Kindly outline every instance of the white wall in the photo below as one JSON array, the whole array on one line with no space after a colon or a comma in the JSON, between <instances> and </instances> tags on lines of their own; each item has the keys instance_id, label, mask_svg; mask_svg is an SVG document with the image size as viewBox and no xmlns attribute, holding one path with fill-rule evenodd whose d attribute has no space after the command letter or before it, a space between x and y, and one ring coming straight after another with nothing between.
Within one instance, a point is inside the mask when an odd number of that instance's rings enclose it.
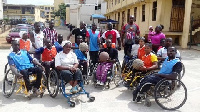
<instances>
[{"instance_id":1,"label":"white wall","mask_svg":"<svg viewBox=\"0 0 200 112\"><path fill-rule=\"evenodd\" d=\"M87 24L92 24L92 21L90 21L90 18L92 14L105 14L106 12L106 2L103 1L105 0L98 0L98 3L101 4L101 10L95 10L95 6L93 5L87 6L89 5L81 5L83 6L77 5L70 5L70 24L71 24L75 26L79 27L79 22L80 24L79 20L80 19L80 21L84 21ZM78 5L79 1L80 0L65 0L65 3L77 3ZM97 3L97 0L86 0L86 4L93 4ZM78 9L76 8L79 8L80 6L80 18L78 18L77 15ZM95 22L97 22L96 20Z\"/></svg>"},{"instance_id":2,"label":"white wall","mask_svg":"<svg viewBox=\"0 0 200 112\"><path fill-rule=\"evenodd\" d=\"M3 5L2 0L0 0L0 19L3 19Z\"/></svg>"}]
</instances>

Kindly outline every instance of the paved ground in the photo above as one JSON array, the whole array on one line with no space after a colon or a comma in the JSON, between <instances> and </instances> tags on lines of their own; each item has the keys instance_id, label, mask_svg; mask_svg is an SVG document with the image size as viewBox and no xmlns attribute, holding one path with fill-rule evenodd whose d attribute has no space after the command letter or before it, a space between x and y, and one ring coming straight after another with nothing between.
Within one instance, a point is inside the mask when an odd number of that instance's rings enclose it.
<instances>
[{"instance_id":1,"label":"paved ground","mask_svg":"<svg viewBox=\"0 0 200 112\"><path fill-rule=\"evenodd\" d=\"M84 95L77 97L83 101L76 101L76 108L71 108L67 103L65 98L60 94L54 99L49 96L46 91L43 98L34 98L29 101L21 94L18 95L14 94L9 98L5 98L2 94L2 90L0 87L0 108L1 112L8 112L6 111L13 112L28 112L26 111L32 112L57 111L64 112L68 111L73 112L112 112L110 111L117 112L134 112L132 111L139 112L157 112L164 111L153 101L151 107L146 107L142 104L137 104L131 101L132 99L132 91L128 90L122 86L116 88L112 83L110 89L103 90L94 88L92 84L85 86L86 90L91 93L91 95L96 97L96 100L93 102L86 102L88 98ZM200 99L199 95L200 91L200 77L199 72L200 52L192 50L180 50L183 58L183 62L186 68L186 73L183 79L183 81L187 87L188 91L188 99L185 105L177 111L184 112L198 112L200 109ZM0 65L0 86L2 87L3 74L3 70L4 66L7 62L6 57L10 50L0 50L1 57L0 60L1 64ZM119 52L120 61L122 61L123 51Z\"/></svg>"}]
</instances>

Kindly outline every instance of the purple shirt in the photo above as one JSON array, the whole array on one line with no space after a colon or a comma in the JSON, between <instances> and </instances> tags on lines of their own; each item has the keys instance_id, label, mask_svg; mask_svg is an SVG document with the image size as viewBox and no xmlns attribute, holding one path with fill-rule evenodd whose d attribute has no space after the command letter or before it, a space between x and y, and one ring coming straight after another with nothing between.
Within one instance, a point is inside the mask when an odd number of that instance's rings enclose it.
<instances>
[{"instance_id":1,"label":"purple shirt","mask_svg":"<svg viewBox=\"0 0 200 112\"><path fill-rule=\"evenodd\" d=\"M161 33L157 34L153 34L155 35L151 37L151 43L154 45L160 45L160 40L165 38L165 34Z\"/></svg>"},{"instance_id":2,"label":"purple shirt","mask_svg":"<svg viewBox=\"0 0 200 112\"><path fill-rule=\"evenodd\" d=\"M156 33L153 31L149 31L148 36L148 41L151 40L152 36Z\"/></svg>"}]
</instances>

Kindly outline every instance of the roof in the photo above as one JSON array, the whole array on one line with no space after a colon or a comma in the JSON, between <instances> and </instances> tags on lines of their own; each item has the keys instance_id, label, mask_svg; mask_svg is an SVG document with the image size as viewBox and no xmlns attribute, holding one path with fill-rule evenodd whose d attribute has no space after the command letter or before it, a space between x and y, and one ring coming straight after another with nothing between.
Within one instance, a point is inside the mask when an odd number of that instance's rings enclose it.
<instances>
[{"instance_id":1,"label":"roof","mask_svg":"<svg viewBox=\"0 0 200 112\"><path fill-rule=\"evenodd\" d=\"M93 14L90 16L94 19L106 19L106 17L102 15L98 14Z\"/></svg>"},{"instance_id":2,"label":"roof","mask_svg":"<svg viewBox=\"0 0 200 112\"><path fill-rule=\"evenodd\" d=\"M111 19L106 19L108 20L102 21L101 20L100 24L106 24L111 22L113 24L119 24L119 22Z\"/></svg>"}]
</instances>

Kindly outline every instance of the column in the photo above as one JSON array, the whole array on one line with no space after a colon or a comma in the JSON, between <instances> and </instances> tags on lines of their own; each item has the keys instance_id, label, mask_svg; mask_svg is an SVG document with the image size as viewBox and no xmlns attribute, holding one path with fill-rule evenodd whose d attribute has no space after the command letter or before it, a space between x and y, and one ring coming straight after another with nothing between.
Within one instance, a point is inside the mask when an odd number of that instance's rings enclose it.
<instances>
[{"instance_id":1,"label":"column","mask_svg":"<svg viewBox=\"0 0 200 112\"><path fill-rule=\"evenodd\" d=\"M189 35L190 26L190 22L191 16L190 18L191 14L191 10L192 0L186 0L185 3L185 14L183 26L183 31L181 39L181 47L183 48L187 48L188 39Z\"/></svg>"}]
</instances>

